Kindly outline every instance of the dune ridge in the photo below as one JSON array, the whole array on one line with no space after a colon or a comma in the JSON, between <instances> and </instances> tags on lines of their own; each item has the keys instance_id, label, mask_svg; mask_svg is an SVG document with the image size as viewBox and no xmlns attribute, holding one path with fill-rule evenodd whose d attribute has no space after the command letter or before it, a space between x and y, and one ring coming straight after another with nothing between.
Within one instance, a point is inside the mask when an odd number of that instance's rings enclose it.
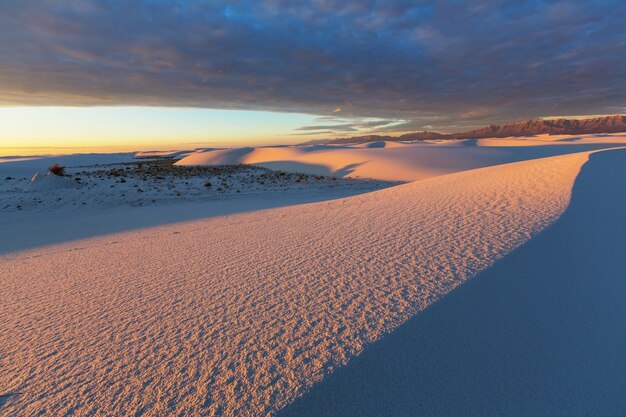
<instances>
[{"instance_id":1,"label":"dune ridge","mask_svg":"<svg viewBox=\"0 0 626 417\"><path fill-rule=\"evenodd\" d=\"M0 306L0 349L3 353L0 385L14 394L0 410L0 415L33 415L39 413L86 415L142 414L147 416L169 414L263 416L282 408L337 366L344 365L367 346L493 263L555 221L568 205L574 180L589 154L585 152L474 170L425 180L349 198L161 227L74 242L0 257L0 271L5 285Z\"/></svg>"},{"instance_id":2,"label":"dune ridge","mask_svg":"<svg viewBox=\"0 0 626 417\"><path fill-rule=\"evenodd\" d=\"M626 348L626 305L623 301L626 295L626 258L622 255L626 244L626 219L623 215L626 204L626 148L593 153L576 178L570 203L562 216L543 232L422 313L415 316L364 352L347 366L339 369L277 415L281 417L371 417L388 416L487 417L560 416L577 417L600 416L623 416L626 405L626 363L623 359Z\"/></svg>"},{"instance_id":3,"label":"dune ridge","mask_svg":"<svg viewBox=\"0 0 626 417\"><path fill-rule=\"evenodd\" d=\"M190 154L176 162L178 166L240 164L251 164L275 170L330 176L410 182L461 171L526 160L617 146L626 145L626 134L610 135L588 135L579 137L568 135L545 135L525 138L448 140L440 141L399 142L381 141L352 145L326 145L241 148L210 150Z\"/></svg>"}]
</instances>

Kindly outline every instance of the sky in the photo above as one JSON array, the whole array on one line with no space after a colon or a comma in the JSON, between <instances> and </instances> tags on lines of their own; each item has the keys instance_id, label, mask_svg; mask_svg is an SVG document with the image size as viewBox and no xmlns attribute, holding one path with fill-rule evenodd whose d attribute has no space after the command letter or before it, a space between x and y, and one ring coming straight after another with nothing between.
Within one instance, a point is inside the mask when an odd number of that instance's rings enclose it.
<instances>
[{"instance_id":1,"label":"sky","mask_svg":"<svg viewBox=\"0 0 626 417\"><path fill-rule=\"evenodd\" d=\"M0 0L0 154L11 154L23 149L130 148L172 148L193 146L295 143L317 138L430 130L456 132L495 123L551 116L626 113L626 2L621 0L513 1L483 0L464 1L270 0L207 1L117 0Z\"/></svg>"}]
</instances>

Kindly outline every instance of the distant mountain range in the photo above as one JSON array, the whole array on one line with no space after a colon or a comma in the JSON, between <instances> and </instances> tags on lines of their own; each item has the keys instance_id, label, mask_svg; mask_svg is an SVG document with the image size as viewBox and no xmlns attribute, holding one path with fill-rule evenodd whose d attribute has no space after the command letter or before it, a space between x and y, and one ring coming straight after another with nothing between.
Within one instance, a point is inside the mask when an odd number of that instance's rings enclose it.
<instances>
[{"instance_id":1,"label":"distant mountain range","mask_svg":"<svg viewBox=\"0 0 626 417\"><path fill-rule=\"evenodd\" d=\"M334 144L363 143L375 141L408 141L442 139L474 139L495 137L500 138L505 137L528 136L543 134L581 134L626 132L626 116L616 115L585 119L567 119L531 120L509 123L502 125L492 125L482 128L466 132L449 134L430 131L426 131L410 133L399 136L377 135L370 135L333 139L326 139L314 140L303 143L304 145L319 144Z\"/></svg>"}]
</instances>

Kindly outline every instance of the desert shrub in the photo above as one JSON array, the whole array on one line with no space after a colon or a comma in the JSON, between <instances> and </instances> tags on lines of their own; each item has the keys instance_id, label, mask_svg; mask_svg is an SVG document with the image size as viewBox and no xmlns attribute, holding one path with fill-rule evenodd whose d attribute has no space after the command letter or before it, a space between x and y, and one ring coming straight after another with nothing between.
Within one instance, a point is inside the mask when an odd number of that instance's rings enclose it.
<instances>
[{"instance_id":1,"label":"desert shrub","mask_svg":"<svg viewBox=\"0 0 626 417\"><path fill-rule=\"evenodd\" d=\"M65 174L65 167L59 166L59 165L55 163L55 164L51 166L48 168L50 172L51 173L58 176L64 176Z\"/></svg>"}]
</instances>

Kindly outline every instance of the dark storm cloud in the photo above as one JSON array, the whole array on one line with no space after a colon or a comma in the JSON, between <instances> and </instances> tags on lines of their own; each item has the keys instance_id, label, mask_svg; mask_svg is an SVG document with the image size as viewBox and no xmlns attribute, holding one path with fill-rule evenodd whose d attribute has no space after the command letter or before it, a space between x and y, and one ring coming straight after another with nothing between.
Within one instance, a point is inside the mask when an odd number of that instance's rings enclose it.
<instances>
[{"instance_id":1,"label":"dark storm cloud","mask_svg":"<svg viewBox=\"0 0 626 417\"><path fill-rule=\"evenodd\" d=\"M0 0L0 104L37 105L144 105L278 110L333 115L403 119L408 126L465 126L545 115L623 112L626 105L626 1L446 1L438 2L321 0L310 2L284 1L134 1ZM399 125L378 125L383 130Z\"/></svg>"}]
</instances>

